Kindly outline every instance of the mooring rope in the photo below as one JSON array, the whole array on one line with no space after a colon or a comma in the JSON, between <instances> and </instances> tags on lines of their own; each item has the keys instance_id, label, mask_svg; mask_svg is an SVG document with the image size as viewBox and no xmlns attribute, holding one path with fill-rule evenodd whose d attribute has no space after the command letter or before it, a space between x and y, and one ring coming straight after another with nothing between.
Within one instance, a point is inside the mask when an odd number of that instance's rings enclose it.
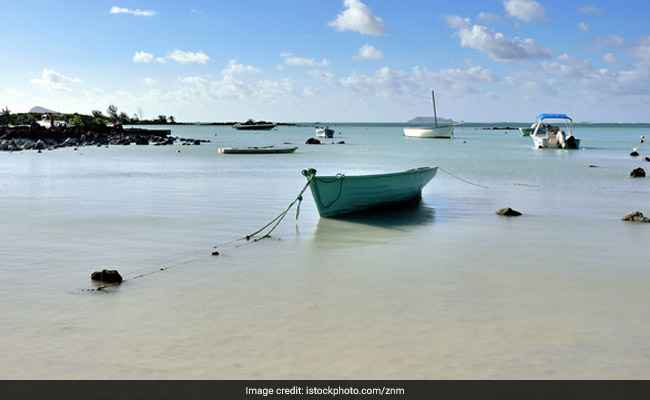
<instances>
[{"instance_id":1,"label":"mooring rope","mask_svg":"<svg viewBox=\"0 0 650 400\"><path fill-rule=\"evenodd\" d=\"M302 194L305 192L316 173L315 169L310 168L302 171L303 175L307 178L307 182L295 199L291 202L285 210L261 228L250 234L240 238L216 245L210 248L212 257L220 254L213 249L221 248L244 240L248 242L234 247L237 248L249 243L254 243L266 238L270 238L271 233L276 229L289 211L298 202L296 213L296 220L298 220L300 211L300 205L303 199ZM204 256L187 259L187 256L183 257L179 257L162 264L162 266L122 280L122 283L147 276L176 267L192 263L206 256L206 250L192 252L191 255L198 254L204 254ZM83 291L101 291L107 288L117 286L120 284L104 284L91 289L86 289ZM270 230L260 237L255 237L271 225L273 225ZM185 261L179 262L176 261L182 259Z\"/></svg>"},{"instance_id":2,"label":"mooring rope","mask_svg":"<svg viewBox=\"0 0 650 400\"><path fill-rule=\"evenodd\" d=\"M490 188L487 186L482 185L470 182L451 173L439 167L438 168L438 169L455 178L465 183L476 186L488 189Z\"/></svg>"},{"instance_id":3,"label":"mooring rope","mask_svg":"<svg viewBox=\"0 0 650 400\"><path fill-rule=\"evenodd\" d=\"M299 217L300 205L303 199L302 195L306 190L309 186L311 181L314 177L316 173L315 169L310 168L301 172L307 178L307 182L295 199L289 205L285 210L264 226L251 234L247 235L243 238L237 239L240 240L244 239L248 242L261 232L275 222L273 226L267 233L260 237L254 239L253 242L254 242L270 237L270 235L277 227L284 218L288 212L293 206L297 201L298 203L296 214L296 221Z\"/></svg>"}]
</instances>

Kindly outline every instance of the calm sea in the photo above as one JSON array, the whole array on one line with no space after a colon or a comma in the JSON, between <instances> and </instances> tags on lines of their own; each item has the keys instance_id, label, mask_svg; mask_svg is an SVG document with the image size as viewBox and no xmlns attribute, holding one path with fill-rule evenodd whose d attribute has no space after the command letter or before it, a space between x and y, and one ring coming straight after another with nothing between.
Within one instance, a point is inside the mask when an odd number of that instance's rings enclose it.
<instances>
[{"instance_id":1,"label":"calm sea","mask_svg":"<svg viewBox=\"0 0 650 400\"><path fill-rule=\"evenodd\" d=\"M579 125L574 129L584 148L574 151L533 149L532 140L513 130L486 130L475 124L458 127L454 140L405 139L401 125L332 124L337 136L317 146L303 143L315 134L312 126L282 126L270 132L240 132L224 126L174 126L173 135L212 140L199 146L125 146L68 148L42 152L0 153L0 275L0 378L5 379L486 379L650 379L650 224L623 223L620 217L635 209L650 215L650 178L629 178L630 170L640 166L649 171L650 144L639 143L642 135L650 139L649 125ZM421 204L413 210L360 219L320 219L309 191L305 192L297 222L294 207L268 240L251 243L236 240L261 228L292 203L306 182L300 171L311 166L321 175L391 172L426 165L439 165L438 175L425 187ZM288 143L300 146L294 155L219 155L216 147L280 145ZM103 268L116 269L127 279L118 289L94 291L89 274ZM496 216L495 210L510 206L524 214L515 218ZM628 156L637 147L642 157Z\"/></svg>"}]
</instances>

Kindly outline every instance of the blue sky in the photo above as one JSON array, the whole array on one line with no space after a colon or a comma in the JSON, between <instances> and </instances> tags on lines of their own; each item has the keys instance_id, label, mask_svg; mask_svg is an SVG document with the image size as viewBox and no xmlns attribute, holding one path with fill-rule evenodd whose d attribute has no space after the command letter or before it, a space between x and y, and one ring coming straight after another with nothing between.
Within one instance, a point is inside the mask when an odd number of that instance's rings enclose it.
<instances>
[{"instance_id":1,"label":"blue sky","mask_svg":"<svg viewBox=\"0 0 650 400\"><path fill-rule=\"evenodd\" d=\"M117 1L12 1L0 0L3 27L0 31L0 107L8 107L13 112L25 112L36 105L69 113L105 110L111 104L130 115L138 114L147 119L170 114L178 121L231 121L248 119L286 121L404 122L416 116L431 116L430 90L435 88L438 116L466 122L531 121L541 112L565 112L578 121L607 122L650 122L650 3L646 1L469 0L357 0Z\"/></svg>"}]
</instances>

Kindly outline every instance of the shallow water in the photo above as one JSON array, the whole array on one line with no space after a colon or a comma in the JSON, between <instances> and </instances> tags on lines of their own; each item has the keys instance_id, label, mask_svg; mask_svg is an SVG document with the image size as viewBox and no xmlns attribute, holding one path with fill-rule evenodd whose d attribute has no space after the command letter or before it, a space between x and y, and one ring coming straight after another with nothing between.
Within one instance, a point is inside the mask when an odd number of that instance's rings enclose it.
<instances>
[{"instance_id":1,"label":"shallow water","mask_svg":"<svg viewBox=\"0 0 650 400\"><path fill-rule=\"evenodd\" d=\"M583 150L536 150L519 132L459 127L453 140L405 139L399 125L337 125L335 138L319 146L304 145L314 128L282 126L271 132L240 132L221 126L174 126L174 135L212 140L200 146L146 146L69 148L46 152L0 153L0 211L3 216L0 247L3 288L0 292L0 377L7 379L171 379L522 379L648 379L650 375L650 283L647 246L650 226L619 221L628 211L639 210L650 216L648 179L629 179L630 170L648 163L628 155L634 146L646 157L650 151L638 138L650 133L649 127L577 126ZM307 190L297 222L293 208L269 239L254 243L236 240L257 230L284 210L306 184L301 169L315 167L321 175L389 172L426 165L438 165L442 170L424 189L422 202L414 209L363 218L320 219ZM279 145L298 144L298 152L286 155L219 155L216 147ZM90 272L104 268L117 269L127 280L118 289L91 291ZM524 213L518 218L499 217L494 211L509 206ZM210 256L215 244L220 256Z\"/></svg>"}]
</instances>

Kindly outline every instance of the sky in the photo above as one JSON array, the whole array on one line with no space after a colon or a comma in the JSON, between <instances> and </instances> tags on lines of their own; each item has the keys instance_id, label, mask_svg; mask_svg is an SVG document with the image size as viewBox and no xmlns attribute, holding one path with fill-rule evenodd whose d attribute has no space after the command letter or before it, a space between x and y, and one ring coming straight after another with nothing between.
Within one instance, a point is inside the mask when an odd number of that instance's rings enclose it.
<instances>
[{"instance_id":1,"label":"sky","mask_svg":"<svg viewBox=\"0 0 650 400\"><path fill-rule=\"evenodd\" d=\"M177 122L222 122L252 119L282 122L405 122L416 116L432 116L431 90L435 90L437 116L465 122L532 122L538 113L566 113L578 122L650 122L650 2L643 0L453 0L228 0L141 1L129 0L0 0L0 107L18 114L38 105L64 113L103 111L111 104L128 115L152 120L160 115L173 116Z\"/></svg>"}]
</instances>

